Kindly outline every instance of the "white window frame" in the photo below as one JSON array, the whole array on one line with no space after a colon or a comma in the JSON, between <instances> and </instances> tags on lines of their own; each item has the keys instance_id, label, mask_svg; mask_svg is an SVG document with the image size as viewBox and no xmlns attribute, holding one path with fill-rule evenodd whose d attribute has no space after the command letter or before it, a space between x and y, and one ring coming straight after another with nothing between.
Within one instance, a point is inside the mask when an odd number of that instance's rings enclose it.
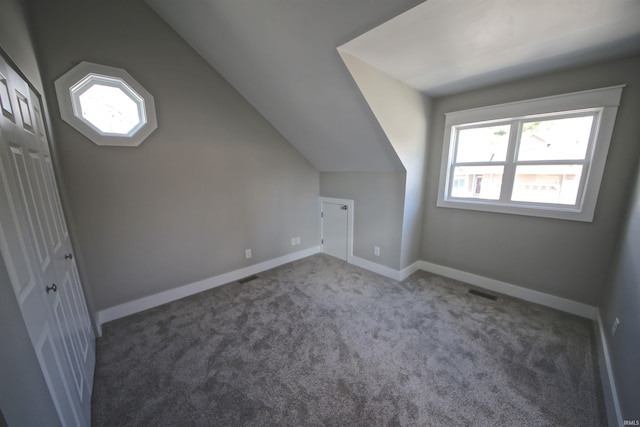
<instances>
[{"instance_id":1,"label":"white window frame","mask_svg":"<svg viewBox=\"0 0 640 427\"><path fill-rule=\"evenodd\" d=\"M137 147L157 128L157 123L154 99L150 93L128 73L123 69L87 62L81 62L55 81L56 93L62 119L96 144L103 146L114 146ZM99 131L97 127L82 117L79 96L94 83L119 88L137 105L140 121L131 131L124 135Z\"/></svg>"},{"instance_id":2,"label":"white window frame","mask_svg":"<svg viewBox=\"0 0 640 427\"><path fill-rule=\"evenodd\" d=\"M448 113L445 116L445 127L437 206L442 207L571 220L588 222L592 222L620 99L624 85L615 86L509 103ZM578 116L591 114L595 117L585 160L558 162L584 165L576 205L567 205L533 202L518 202L510 200L515 177L515 166L524 162L516 162L516 147L520 133L520 129L510 136L509 148L506 162L494 162L493 165L504 164L505 168L500 200L452 197L451 192L453 181L453 167L455 159L456 128L481 124L495 124L516 123L513 127L520 126L522 122L532 119L547 119L569 115ZM536 161L523 164L550 164L554 161Z\"/></svg>"}]
</instances>

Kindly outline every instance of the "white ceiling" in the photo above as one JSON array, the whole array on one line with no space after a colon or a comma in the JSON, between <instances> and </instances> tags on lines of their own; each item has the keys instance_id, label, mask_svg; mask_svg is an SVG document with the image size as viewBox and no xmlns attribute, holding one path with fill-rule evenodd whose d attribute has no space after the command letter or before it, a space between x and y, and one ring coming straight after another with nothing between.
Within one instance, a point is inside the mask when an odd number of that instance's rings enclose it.
<instances>
[{"instance_id":1,"label":"white ceiling","mask_svg":"<svg viewBox=\"0 0 640 427\"><path fill-rule=\"evenodd\" d=\"M442 95L528 75L640 51L640 0L427 0L282 0L145 0L148 4L227 80L295 147L320 171L367 171L402 170L402 165L337 52L338 47L427 94Z\"/></svg>"},{"instance_id":2,"label":"white ceiling","mask_svg":"<svg viewBox=\"0 0 640 427\"><path fill-rule=\"evenodd\" d=\"M640 53L640 1L634 0L429 0L339 47L386 73L429 95L437 96L465 90L548 71L634 53Z\"/></svg>"}]
</instances>

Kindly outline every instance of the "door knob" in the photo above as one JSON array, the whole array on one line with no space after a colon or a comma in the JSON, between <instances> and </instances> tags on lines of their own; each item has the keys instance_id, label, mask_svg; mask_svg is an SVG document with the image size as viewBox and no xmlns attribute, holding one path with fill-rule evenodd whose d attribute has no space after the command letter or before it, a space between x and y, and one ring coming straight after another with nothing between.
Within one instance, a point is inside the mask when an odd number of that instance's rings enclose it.
<instances>
[{"instance_id":1,"label":"door knob","mask_svg":"<svg viewBox=\"0 0 640 427\"><path fill-rule=\"evenodd\" d=\"M65 257L63 258L68 259L73 259L73 257L72 253L70 253L63 256Z\"/></svg>"},{"instance_id":2,"label":"door knob","mask_svg":"<svg viewBox=\"0 0 640 427\"><path fill-rule=\"evenodd\" d=\"M49 291L57 292L57 287L55 283L51 285L53 286L46 286L45 288L47 293L51 292Z\"/></svg>"}]
</instances>

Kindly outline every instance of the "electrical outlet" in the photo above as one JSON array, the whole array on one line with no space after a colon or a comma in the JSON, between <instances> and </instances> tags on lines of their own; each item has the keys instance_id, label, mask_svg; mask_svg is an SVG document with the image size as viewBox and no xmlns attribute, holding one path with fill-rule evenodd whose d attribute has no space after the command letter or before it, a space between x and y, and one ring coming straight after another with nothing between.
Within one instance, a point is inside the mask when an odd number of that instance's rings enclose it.
<instances>
[{"instance_id":1,"label":"electrical outlet","mask_svg":"<svg viewBox=\"0 0 640 427\"><path fill-rule=\"evenodd\" d=\"M296 239L295 237L291 239L291 245L294 246L296 245Z\"/></svg>"},{"instance_id":2,"label":"electrical outlet","mask_svg":"<svg viewBox=\"0 0 640 427\"><path fill-rule=\"evenodd\" d=\"M301 243L301 239L300 236L298 236L294 239L296 240L296 245L299 245Z\"/></svg>"},{"instance_id":3,"label":"electrical outlet","mask_svg":"<svg viewBox=\"0 0 640 427\"><path fill-rule=\"evenodd\" d=\"M253 256L252 255L251 249L246 249L245 252L245 259L249 259Z\"/></svg>"},{"instance_id":4,"label":"electrical outlet","mask_svg":"<svg viewBox=\"0 0 640 427\"><path fill-rule=\"evenodd\" d=\"M616 318L611 329L611 333L612 337L614 337L620 324L619 318L616 317Z\"/></svg>"},{"instance_id":5,"label":"electrical outlet","mask_svg":"<svg viewBox=\"0 0 640 427\"><path fill-rule=\"evenodd\" d=\"M376 256L380 256L380 247L376 246L374 246L374 255Z\"/></svg>"}]
</instances>

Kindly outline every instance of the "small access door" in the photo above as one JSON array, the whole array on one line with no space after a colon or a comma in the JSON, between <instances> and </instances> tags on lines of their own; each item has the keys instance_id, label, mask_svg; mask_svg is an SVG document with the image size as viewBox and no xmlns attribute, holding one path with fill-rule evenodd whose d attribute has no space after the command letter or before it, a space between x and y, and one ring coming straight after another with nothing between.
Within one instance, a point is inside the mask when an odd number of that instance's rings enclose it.
<instances>
[{"instance_id":1,"label":"small access door","mask_svg":"<svg viewBox=\"0 0 640 427\"><path fill-rule=\"evenodd\" d=\"M322 252L348 262L351 252L351 215L353 208L353 201L349 200L321 198L322 238Z\"/></svg>"}]
</instances>

